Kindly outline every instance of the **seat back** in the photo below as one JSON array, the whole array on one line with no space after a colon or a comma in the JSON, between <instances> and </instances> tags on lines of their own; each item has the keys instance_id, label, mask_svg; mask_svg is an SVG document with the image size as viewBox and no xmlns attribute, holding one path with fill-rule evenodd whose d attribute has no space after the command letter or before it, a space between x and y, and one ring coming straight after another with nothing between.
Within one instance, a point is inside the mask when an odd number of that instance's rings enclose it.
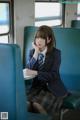
<instances>
[{"instance_id":1,"label":"seat back","mask_svg":"<svg viewBox=\"0 0 80 120\"><path fill-rule=\"evenodd\" d=\"M26 103L25 105L26 101L25 99L24 84L23 80L22 65L21 60L20 49L17 45L5 44L0 44L0 112L8 112L8 119L11 120L24 120L22 119L26 120Z\"/></svg>"},{"instance_id":2,"label":"seat back","mask_svg":"<svg viewBox=\"0 0 80 120\"><path fill-rule=\"evenodd\" d=\"M80 29L66 28L53 28L52 26L52 29L54 33L56 40L56 47L61 50L61 59L60 74L63 82L68 90L69 91L76 94L80 94ZM23 66L25 69L26 65L28 58L29 51L32 47L32 42L34 39L35 32L37 31L37 27L29 26L24 28L24 48L23 52L24 50L23 57L24 55L23 62Z\"/></svg>"},{"instance_id":3,"label":"seat back","mask_svg":"<svg viewBox=\"0 0 80 120\"><path fill-rule=\"evenodd\" d=\"M32 43L34 39L35 34L38 28L37 27L29 26L27 27L25 27L24 30L24 39L23 52L23 57L24 55L23 60L23 68L25 68L27 63L29 52L32 47Z\"/></svg>"},{"instance_id":4,"label":"seat back","mask_svg":"<svg viewBox=\"0 0 80 120\"><path fill-rule=\"evenodd\" d=\"M69 91L75 94L80 94L80 29L64 28L62 29L55 29L54 32L56 39L56 47L60 49L61 51L61 63L60 72L62 80L67 88L68 90Z\"/></svg>"},{"instance_id":5,"label":"seat back","mask_svg":"<svg viewBox=\"0 0 80 120\"><path fill-rule=\"evenodd\" d=\"M72 20L71 23L71 27L74 28L80 28L80 20Z\"/></svg>"}]
</instances>

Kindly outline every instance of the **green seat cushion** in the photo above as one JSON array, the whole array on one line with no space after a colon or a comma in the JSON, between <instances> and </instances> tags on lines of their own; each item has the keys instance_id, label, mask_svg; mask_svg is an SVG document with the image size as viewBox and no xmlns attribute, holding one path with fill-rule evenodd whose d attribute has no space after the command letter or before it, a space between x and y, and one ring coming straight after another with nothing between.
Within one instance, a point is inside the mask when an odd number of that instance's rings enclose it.
<instances>
[{"instance_id":1,"label":"green seat cushion","mask_svg":"<svg viewBox=\"0 0 80 120\"><path fill-rule=\"evenodd\" d=\"M63 103L65 107L69 108L70 109L80 109L80 96L77 96L71 95L65 98Z\"/></svg>"},{"instance_id":2,"label":"green seat cushion","mask_svg":"<svg viewBox=\"0 0 80 120\"><path fill-rule=\"evenodd\" d=\"M28 112L27 115L28 120L51 120L52 118L50 116L38 113L34 113Z\"/></svg>"}]
</instances>

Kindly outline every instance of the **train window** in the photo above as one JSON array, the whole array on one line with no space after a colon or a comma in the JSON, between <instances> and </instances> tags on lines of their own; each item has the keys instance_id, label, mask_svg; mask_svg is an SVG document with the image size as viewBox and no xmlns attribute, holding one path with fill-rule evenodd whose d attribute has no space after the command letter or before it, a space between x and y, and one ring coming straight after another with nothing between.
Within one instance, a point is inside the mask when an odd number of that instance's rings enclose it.
<instances>
[{"instance_id":1,"label":"train window","mask_svg":"<svg viewBox=\"0 0 80 120\"><path fill-rule=\"evenodd\" d=\"M9 24L10 23L9 18L9 3L0 3L0 36L1 34L0 38L0 42L3 43L8 43L8 39L9 27L10 27Z\"/></svg>"},{"instance_id":2,"label":"train window","mask_svg":"<svg viewBox=\"0 0 80 120\"><path fill-rule=\"evenodd\" d=\"M0 1L0 43L9 43L9 42L13 43L14 37L14 11L13 13L14 5L14 1L12 0L7 0L3 1Z\"/></svg>"},{"instance_id":3,"label":"train window","mask_svg":"<svg viewBox=\"0 0 80 120\"><path fill-rule=\"evenodd\" d=\"M0 43L8 43L8 35L2 35L4 36L0 36Z\"/></svg>"},{"instance_id":4,"label":"train window","mask_svg":"<svg viewBox=\"0 0 80 120\"><path fill-rule=\"evenodd\" d=\"M9 32L9 4L7 3L0 3L0 34L3 34L4 32L4 34Z\"/></svg>"},{"instance_id":5,"label":"train window","mask_svg":"<svg viewBox=\"0 0 80 120\"><path fill-rule=\"evenodd\" d=\"M62 4L57 2L35 2L35 26L40 26L46 24L44 25L57 26L62 24Z\"/></svg>"},{"instance_id":6,"label":"train window","mask_svg":"<svg viewBox=\"0 0 80 120\"><path fill-rule=\"evenodd\" d=\"M77 10L77 20L80 20L80 3L78 3Z\"/></svg>"}]
</instances>

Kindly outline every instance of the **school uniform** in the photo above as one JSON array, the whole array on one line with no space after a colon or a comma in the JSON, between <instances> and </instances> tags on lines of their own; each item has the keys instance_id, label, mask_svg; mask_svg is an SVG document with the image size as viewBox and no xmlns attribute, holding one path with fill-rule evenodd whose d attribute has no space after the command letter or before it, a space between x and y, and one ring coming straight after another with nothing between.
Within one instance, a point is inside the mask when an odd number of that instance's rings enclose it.
<instances>
[{"instance_id":1,"label":"school uniform","mask_svg":"<svg viewBox=\"0 0 80 120\"><path fill-rule=\"evenodd\" d=\"M61 107L64 96L68 93L64 85L61 80L60 76L59 71L61 60L61 54L60 50L59 50L55 48L54 48L49 52L51 53L47 54L46 53L44 50L42 53L44 56L44 61L41 68L39 68L39 63L38 59L36 60L33 56L33 55L35 51L33 48L30 52L29 59L29 60L27 64L27 68L34 70L37 70L38 71L38 75L33 79L32 85L30 91L30 95L29 93L28 98L29 100L34 102L35 101L42 105L46 109L48 113L51 113L57 109L55 108L59 108Z\"/></svg>"}]
</instances>

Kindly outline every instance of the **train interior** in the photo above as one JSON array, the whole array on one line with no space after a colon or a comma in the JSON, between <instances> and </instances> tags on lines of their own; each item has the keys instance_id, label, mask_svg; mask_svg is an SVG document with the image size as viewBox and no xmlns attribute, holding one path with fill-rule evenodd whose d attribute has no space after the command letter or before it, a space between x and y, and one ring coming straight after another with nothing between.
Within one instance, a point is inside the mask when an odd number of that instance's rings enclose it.
<instances>
[{"instance_id":1,"label":"train interior","mask_svg":"<svg viewBox=\"0 0 80 120\"><path fill-rule=\"evenodd\" d=\"M0 119L5 118L3 119L16 120L80 120L80 0L22 0L0 0L0 74ZM23 73L23 69L26 68L26 62L28 59L29 50L32 48L32 42L34 38L34 36L39 26L43 25L50 25L54 33L56 40L56 48L59 48L61 51L61 60L60 75L63 82L67 89L71 94L71 96L69 96L63 101L63 105L58 116L55 118L48 115L43 114L39 113L34 113L28 112L27 97L27 92L31 86L32 82L32 80L33 79L29 80L24 79Z\"/></svg>"}]
</instances>

